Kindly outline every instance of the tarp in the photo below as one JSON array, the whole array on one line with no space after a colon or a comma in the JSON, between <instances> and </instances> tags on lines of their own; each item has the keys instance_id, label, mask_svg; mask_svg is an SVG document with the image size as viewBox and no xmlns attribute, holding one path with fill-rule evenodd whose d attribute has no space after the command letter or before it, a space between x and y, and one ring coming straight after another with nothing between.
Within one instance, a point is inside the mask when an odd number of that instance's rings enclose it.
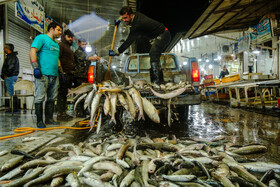
<instances>
[{"instance_id":1,"label":"tarp","mask_svg":"<svg viewBox=\"0 0 280 187\"><path fill-rule=\"evenodd\" d=\"M68 25L68 26L70 29L78 39L83 39L90 43L92 43L100 39L103 35L107 29L108 23L109 22L105 20L97 15L93 12L90 13L92 14L86 15L85 15L76 20Z\"/></svg>"}]
</instances>

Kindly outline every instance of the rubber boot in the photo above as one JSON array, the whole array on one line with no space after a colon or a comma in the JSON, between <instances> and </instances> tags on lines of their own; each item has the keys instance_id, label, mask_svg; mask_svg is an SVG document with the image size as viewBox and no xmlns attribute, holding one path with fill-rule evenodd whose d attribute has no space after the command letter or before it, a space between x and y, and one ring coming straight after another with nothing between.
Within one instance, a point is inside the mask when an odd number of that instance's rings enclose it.
<instances>
[{"instance_id":1,"label":"rubber boot","mask_svg":"<svg viewBox=\"0 0 280 187\"><path fill-rule=\"evenodd\" d=\"M37 119L37 128L46 128L46 127L43 121L43 103L35 103L35 112Z\"/></svg>"},{"instance_id":2,"label":"rubber boot","mask_svg":"<svg viewBox=\"0 0 280 187\"><path fill-rule=\"evenodd\" d=\"M153 82L153 81L155 78L154 79L154 74L152 68L150 68L150 81Z\"/></svg>"},{"instance_id":3,"label":"rubber boot","mask_svg":"<svg viewBox=\"0 0 280 187\"><path fill-rule=\"evenodd\" d=\"M154 79L152 80L150 80L154 83L159 85L164 83L163 74L160 64L156 62L153 62L151 63L152 77L150 77Z\"/></svg>"},{"instance_id":4,"label":"rubber boot","mask_svg":"<svg viewBox=\"0 0 280 187\"><path fill-rule=\"evenodd\" d=\"M19 113L18 101L18 97L16 96L12 96L14 97L13 100L13 108L14 112L13 110L14 113Z\"/></svg>"},{"instance_id":5,"label":"rubber boot","mask_svg":"<svg viewBox=\"0 0 280 187\"><path fill-rule=\"evenodd\" d=\"M57 123L57 122L53 120L54 104L54 102L52 102L48 101L47 103L46 101L45 108L45 123L48 125L59 125L59 123Z\"/></svg>"}]
</instances>

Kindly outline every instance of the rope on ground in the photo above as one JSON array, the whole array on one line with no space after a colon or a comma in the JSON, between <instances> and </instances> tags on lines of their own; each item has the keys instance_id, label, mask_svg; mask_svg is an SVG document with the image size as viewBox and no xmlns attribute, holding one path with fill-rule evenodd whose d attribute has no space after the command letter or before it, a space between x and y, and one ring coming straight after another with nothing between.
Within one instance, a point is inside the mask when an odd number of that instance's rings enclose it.
<instances>
[{"instance_id":1,"label":"rope on ground","mask_svg":"<svg viewBox=\"0 0 280 187\"><path fill-rule=\"evenodd\" d=\"M12 138L16 137L21 136L32 133L36 131L52 130L55 129L66 129L81 130L88 129L92 128L90 126L88 127L71 127L63 126L59 126L57 127L41 128L24 127L22 127L14 129L15 134L16 133L20 133L18 134L10 135L8 136L0 137L0 140L9 139L7 138ZM88 123L88 120L79 122L79 123L80 126L85 125L89 124ZM96 127L96 125L93 126Z\"/></svg>"}]
</instances>

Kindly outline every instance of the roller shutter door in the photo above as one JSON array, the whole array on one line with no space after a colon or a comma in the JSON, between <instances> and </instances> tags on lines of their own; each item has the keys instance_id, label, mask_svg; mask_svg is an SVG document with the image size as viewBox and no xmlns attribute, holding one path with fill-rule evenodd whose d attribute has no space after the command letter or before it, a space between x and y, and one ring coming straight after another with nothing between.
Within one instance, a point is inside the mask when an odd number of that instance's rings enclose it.
<instances>
[{"instance_id":1,"label":"roller shutter door","mask_svg":"<svg viewBox=\"0 0 280 187\"><path fill-rule=\"evenodd\" d=\"M19 18L15 17L15 2L9 2L8 5L8 42L13 44L15 48L16 49L13 50L18 52L18 57L20 64L20 72L19 76L25 78L29 79L31 72L32 74L31 67L29 57L30 45L31 47L30 32L29 25L21 20Z\"/></svg>"}]
</instances>

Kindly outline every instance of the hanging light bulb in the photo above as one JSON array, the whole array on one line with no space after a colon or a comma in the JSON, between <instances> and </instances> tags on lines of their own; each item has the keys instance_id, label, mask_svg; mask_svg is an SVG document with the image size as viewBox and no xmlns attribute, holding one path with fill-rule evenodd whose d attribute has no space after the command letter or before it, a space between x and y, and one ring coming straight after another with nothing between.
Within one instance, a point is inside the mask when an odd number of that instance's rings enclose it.
<instances>
[{"instance_id":1,"label":"hanging light bulb","mask_svg":"<svg viewBox=\"0 0 280 187\"><path fill-rule=\"evenodd\" d=\"M91 52L92 50L92 49L91 45L87 44L86 46L86 50L85 48L86 52Z\"/></svg>"}]
</instances>

